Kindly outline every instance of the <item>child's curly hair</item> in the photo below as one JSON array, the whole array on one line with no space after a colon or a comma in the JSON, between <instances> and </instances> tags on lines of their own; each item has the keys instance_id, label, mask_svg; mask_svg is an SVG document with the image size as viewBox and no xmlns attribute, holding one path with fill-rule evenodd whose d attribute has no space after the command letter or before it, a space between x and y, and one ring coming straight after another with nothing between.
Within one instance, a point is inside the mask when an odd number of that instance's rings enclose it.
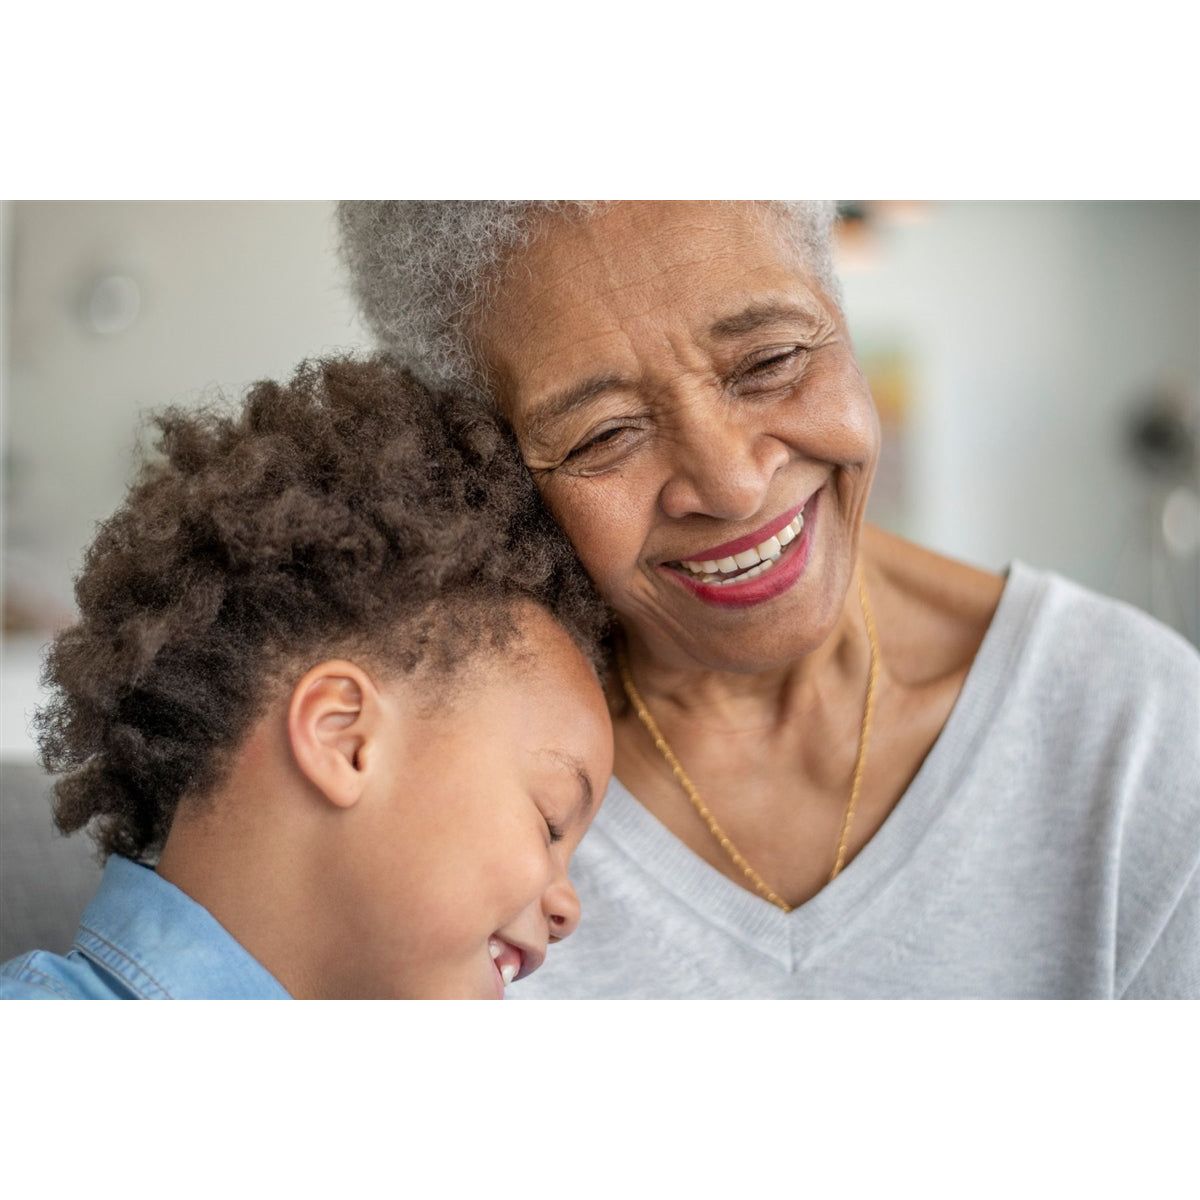
<instances>
[{"instance_id":1,"label":"child's curly hair","mask_svg":"<svg viewBox=\"0 0 1200 1200\"><path fill-rule=\"evenodd\" d=\"M167 410L157 417L160 458L144 465L123 506L100 527L75 585L80 621L56 637L42 676L53 696L36 718L43 764L56 775L54 819L64 833L89 825L103 856L147 857L161 848L181 796L208 792L288 671L334 653L373 651L402 672L421 667L445 675L478 651L506 646L516 630L519 600L533 600L560 621L595 664L607 615L567 541L543 508L510 433L492 413L468 399L428 393L394 359L338 357L305 362L287 385L258 382L238 412Z\"/></svg>"}]
</instances>

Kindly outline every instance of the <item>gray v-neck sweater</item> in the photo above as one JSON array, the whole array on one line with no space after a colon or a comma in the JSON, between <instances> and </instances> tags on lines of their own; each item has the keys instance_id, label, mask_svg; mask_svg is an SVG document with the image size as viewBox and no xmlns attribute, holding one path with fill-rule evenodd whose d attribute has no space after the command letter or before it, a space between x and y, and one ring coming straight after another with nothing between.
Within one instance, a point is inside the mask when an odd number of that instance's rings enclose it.
<instances>
[{"instance_id":1,"label":"gray v-neck sweater","mask_svg":"<svg viewBox=\"0 0 1200 1200\"><path fill-rule=\"evenodd\" d=\"M716 872L671 834L615 779L571 869L582 905L582 924L571 938L551 950L544 968L509 992L515 998L673 998L1200 997L1200 655L1177 634L1127 605L1100 597L1050 573L1013 563L995 616L945 727L907 791L879 831L833 883L788 915Z\"/></svg>"}]
</instances>

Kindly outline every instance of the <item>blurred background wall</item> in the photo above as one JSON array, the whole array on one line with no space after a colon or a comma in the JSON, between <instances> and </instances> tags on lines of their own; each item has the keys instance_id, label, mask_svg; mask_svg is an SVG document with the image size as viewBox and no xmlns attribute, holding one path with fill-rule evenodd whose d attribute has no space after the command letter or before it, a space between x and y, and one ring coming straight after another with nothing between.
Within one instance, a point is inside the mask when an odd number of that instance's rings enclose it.
<instances>
[{"instance_id":1,"label":"blurred background wall","mask_svg":"<svg viewBox=\"0 0 1200 1200\"><path fill-rule=\"evenodd\" d=\"M870 376L878 353L897 353L908 369L909 418L901 423L901 493L895 512L875 514L924 544L995 569L1016 557L1059 571L1095 589L1147 608L1198 642L1195 430L1200 399L1200 203L971 204L891 205L844 247L842 274L849 323ZM887 421L885 377L872 382Z\"/></svg>"},{"instance_id":2,"label":"blurred background wall","mask_svg":"<svg viewBox=\"0 0 1200 1200\"><path fill-rule=\"evenodd\" d=\"M876 521L941 551L997 570L1014 558L1060 571L1099 591L1136 603L1200 643L1200 491L1194 445L1200 382L1200 203L850 203L845 205L838 262L851 331L882 413L886 449L871 506ZM333 207L322 203L17 203L0 210L3 317L3 683L0 758L4 797L0 811L0 959L36 943L58 948L95 884L86 841L50 841L48 806L25 723L37 700L38 655L55 627L72 618L71 580L96 523L118 505L131 471L139 421L148 408L235 393L254 378L286 375L303 356L367 345L345 293L334 251ZM25 882L38 879L68 899L53 928Z\"/></svg>"},{"instance_id":3,"label":"blurred background wall","mask_svg":"<svg viewBox=\"0 0 1200 1200\"><path fill-rule=\"evenodd\" d=\"M198 404L220 390L235 395L252 379L285 375L305 356L363 343L336 267L331 205L300 203L18 203L4 206L3 359L4 633L0 735L0 960L36 945L63 950L99 876L88 839L51 836L47 782L36 763L26 719L38 702L39 655L53 628L72 617L72 579L97 522L117 507L131 473L142 413L168 403Z\"/></svg>"}]
</instances>

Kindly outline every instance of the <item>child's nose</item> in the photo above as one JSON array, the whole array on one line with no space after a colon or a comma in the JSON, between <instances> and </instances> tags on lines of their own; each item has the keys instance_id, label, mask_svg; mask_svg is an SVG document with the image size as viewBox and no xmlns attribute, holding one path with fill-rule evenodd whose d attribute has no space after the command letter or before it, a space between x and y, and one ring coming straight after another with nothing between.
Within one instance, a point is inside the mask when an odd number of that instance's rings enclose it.
<instances>
[{"instance_id":1,"label":"child's nose","mask_svg":"<svg viewBox=\"0 0 1200 1200\"><path fill-rule=\"evenodd\" d=\"M543 905L549 925L549 943L557 942L570 935L578 925L580 914L580 904L574 888L565 877L561 877L547 891Z\"/></svg>"}]
</instances>

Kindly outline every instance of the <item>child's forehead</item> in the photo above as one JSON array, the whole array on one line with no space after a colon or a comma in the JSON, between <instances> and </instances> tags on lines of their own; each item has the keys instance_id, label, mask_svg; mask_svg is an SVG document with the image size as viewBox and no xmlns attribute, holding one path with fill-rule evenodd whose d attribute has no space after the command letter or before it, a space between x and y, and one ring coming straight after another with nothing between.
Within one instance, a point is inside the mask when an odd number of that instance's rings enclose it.
<instances>
[{"instance_id":1,"label":"child's forehead","mask_svg":"<svg viewBox=\"0 0 1200 1200\"><path fill-rule=\"evenodd\" d=\"M469 649L465 657L445 668L439 663L425 662L408 675L388 676L384 686L416 703L427 715L466 720L482 717L500 725L519 714L526 721L538 710L545 717L554 718L566 711L578 720L578 708L594 707L602 695L599 679L584 652L564 627L538 605L522 604L510 635L500 647L487 645L487 633Z\"/></svg>"},{"instance_id":2,"label":"child's forehead","mask_svg":"<svg viewBox=\"0 0 1200 1200\"><path fill-rule=\"evenodd\" d=\"M494 714L497 704L528 714L532 710L545 710L548 717L560 716L561 710L589 705L601 689L597 677L581 650L561 627L553 624L512 642L503 652L483 652L463 673L454 693L459 703L479 706Z\"/></svg>"},{"instance_id":3,"label":"child's forehead","mask_svg":"<svg viewBox=\"0 0 1200 1200\"><path fill-rule=\"evenodd\" d=\"M522 686L551 678L598 686L595 674L582 650L564 626L539 605L525 601L517 606L513 619L514 634L503 648L485 649L478 656L477 670L496 681Z\"/></svg>"}]
</instances>

